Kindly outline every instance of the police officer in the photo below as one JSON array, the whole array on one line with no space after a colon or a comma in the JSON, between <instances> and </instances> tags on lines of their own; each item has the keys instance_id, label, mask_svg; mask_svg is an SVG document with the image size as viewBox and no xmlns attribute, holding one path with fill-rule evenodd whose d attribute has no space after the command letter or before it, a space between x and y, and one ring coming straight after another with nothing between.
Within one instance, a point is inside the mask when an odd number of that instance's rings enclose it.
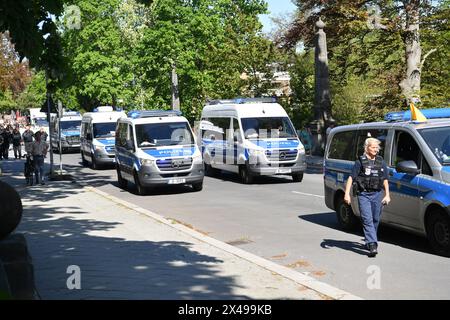
<instances>
[{"instance_id":1,"label":"police officer","mask_svg":"<svg viewBox=\"0 0 450 320\"><path fill-rule=\"evenodd\" d=\"M378 252L378 248L377 231L382 211L382 206L389 204L390 198L388 180L388 172L386 164L382 157L378 155L380 142L377 138L367 138L364 144L365 153L355 162L352 173L347 182L345 192L344 200L349 206L351 202L350 191L352 184L357 188L358 200L365 239L366 245L369 251L369 257L374 257ZM384 188L384 198L382 190Z\"/></svg>"}]
</instances>

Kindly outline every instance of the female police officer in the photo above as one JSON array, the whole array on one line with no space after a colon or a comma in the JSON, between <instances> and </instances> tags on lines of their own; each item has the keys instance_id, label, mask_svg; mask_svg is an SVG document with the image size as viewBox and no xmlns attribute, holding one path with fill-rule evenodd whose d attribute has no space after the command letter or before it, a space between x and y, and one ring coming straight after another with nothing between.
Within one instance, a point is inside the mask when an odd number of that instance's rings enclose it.
<instances>
[{"instance_id":1,"label":"female police officer","mask_svg":"<svg viewBox=\"0 0 450 320\"><path fill-rule=\"evenodd\" d=\"M344 200L347 204L351 204L350 191L353 181L357 182L353 188L357 188L358 200L363 227L366 245L369 251L369 257L374 257L377 253L377 231L382 211L382 205L387 205L390 201L388 178L388 172L386 164L381 156L377 155L379 149L380 141L374 138L367 138L364 144L365 153L356 161L351 175L348 179L346 186ZM385 194L383 199L382 188L384 188Z\"/></svg>"}]
</instances>

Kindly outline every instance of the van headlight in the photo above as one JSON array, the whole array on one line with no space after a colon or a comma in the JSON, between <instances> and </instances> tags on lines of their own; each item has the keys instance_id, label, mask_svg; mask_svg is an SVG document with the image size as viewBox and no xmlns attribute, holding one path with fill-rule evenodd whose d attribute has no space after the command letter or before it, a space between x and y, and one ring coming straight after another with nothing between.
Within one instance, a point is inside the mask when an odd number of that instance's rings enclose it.
<instances>
[{"instance_id":1,"label":"van headlight","mask_svg":"<svg viewBox=\"0 0 450 320\"><path fill-rule=\"evenodd\" d=\"M193 162L194 166L196 164L201 164L203 162L203 158L202 158L201 154L198 155L193 157Z\"/></svg>"},{"instance_id":2,"label":"van headlight","mask_svg":"<svg viewBox=\"0 0 450 320\"><path fill-rule=\"evenodd\" d=\"M304 146L300 146L298 149L298 151L300 154L304 154L305 153L305 149Z\"/></svg>"},{"instance_id":3,"label":"van headlight","mask_svg":"<svg viewBox=\"0 0 450 320\"><path fill-rule=\"evenodd\" d=\"M96 145L95 147L95 151L101 152L106 150L105 149L104 146L102 146Z\"/></svg>"},{"instance_id":4,"label":"van headlight","mask_svg":"<svg viewBox=\"0 0 450 320\"><path fill-rule=\"evenodd\" d=\"M264 150L256 149L249 149L249 155L253 157L263 156L265 153L265 151Z\"/></svg>"},{"instance_id":5,"label":"van headlight","mask_svg":"<svg viewBox=\"0 0 450 320\"><path fill-rule=\"evenodd\" d=\"M141 158L140 161L141 165L144 166L152 166L155 162L155 160L147 159L145 159Z\"/></svg>"}]
</instances>

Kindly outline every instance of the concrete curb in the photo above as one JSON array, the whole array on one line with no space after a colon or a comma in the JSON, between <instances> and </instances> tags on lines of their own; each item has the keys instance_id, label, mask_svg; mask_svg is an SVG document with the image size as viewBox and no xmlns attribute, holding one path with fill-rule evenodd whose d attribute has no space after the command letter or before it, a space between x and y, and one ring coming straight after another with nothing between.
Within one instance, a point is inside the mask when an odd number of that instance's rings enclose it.
<instances>
[{"instance_id":1,"label":"concrete curb","mask_svg":"<svg viewBox=\"0 0 450 320\"><path fill-rule=\"evenodd\" d=\"M335 300L363 300L361 298L305 275L298 272L265 259L210 237L187 227L173 220L164 218L160 215L123 200L97 189L82 182L76 182L86 190L91 191L105 198L136 212L144 215L179 231L189 235L196 239L255 264L265 269L280 275L310 289L311 289L325 296Z\"/></svg>"}]
</instances>

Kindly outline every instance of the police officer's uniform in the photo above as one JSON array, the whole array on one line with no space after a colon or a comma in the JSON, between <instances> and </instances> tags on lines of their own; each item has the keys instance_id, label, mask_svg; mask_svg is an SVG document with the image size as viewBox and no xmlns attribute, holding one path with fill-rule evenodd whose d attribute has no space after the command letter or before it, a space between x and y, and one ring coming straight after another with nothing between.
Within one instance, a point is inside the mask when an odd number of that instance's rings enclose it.
<instances>
[{"instance_id":1,"label":"police officer's uniform","mask_svg":"<svg viewBox=\"0 0 450 320\"><path fill-rule=\"evenodd\" d=\"M366 245L373 244L377 247L377 231L382 211L383 187L383 181L388 179L388 172L386 164L381 156L376 156L375 160L371 160L364 154L356 161L353 169L352 176L353 181L356 183L358 191L358 200L365 238Z\"/></svg>"}]
</instances>

